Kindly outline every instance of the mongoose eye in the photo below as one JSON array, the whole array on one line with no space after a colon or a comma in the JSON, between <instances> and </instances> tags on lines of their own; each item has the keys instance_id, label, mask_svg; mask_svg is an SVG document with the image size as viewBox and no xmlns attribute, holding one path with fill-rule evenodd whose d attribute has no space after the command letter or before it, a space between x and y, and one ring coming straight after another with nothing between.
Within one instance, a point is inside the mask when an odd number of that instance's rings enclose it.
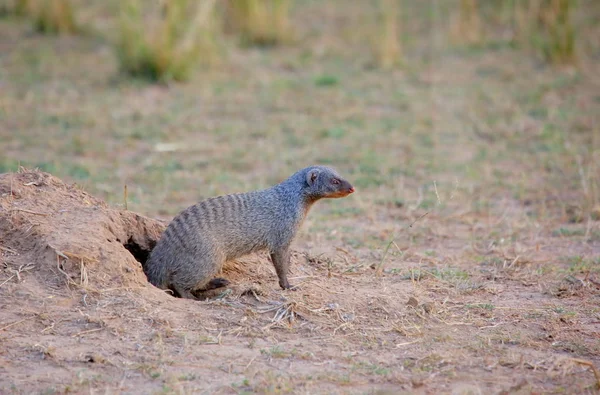
<instances>
[{"instance_id":1,"label":"mongoose eye","mask_svg":"<svg viewBox=\"0 0 600 395\"><path fill-rule=\"evenodd\" d=\"M332 184L337 185L341 184L339 183L341 182L337 179L332 179Z\"/></svg>"}]
</instances>

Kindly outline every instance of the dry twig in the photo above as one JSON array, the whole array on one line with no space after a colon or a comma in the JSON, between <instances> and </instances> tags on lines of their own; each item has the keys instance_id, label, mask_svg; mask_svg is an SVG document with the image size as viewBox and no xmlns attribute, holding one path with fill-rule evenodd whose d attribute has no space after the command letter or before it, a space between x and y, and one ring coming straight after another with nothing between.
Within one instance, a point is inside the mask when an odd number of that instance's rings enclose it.
<instances>
[{"instance_id":1,"label":"dry twig","mask_svg":"<svg viewBox=\"0 0 600 395\"><path fill-rule=\"evenodd\" d=\"M87 334L99 331L105 328L99 327L101 328L96 328L80 332L73 335L72 336L72 337L76 337L81 336L85 334Z\"/></svg>"},{"instance_id":2,"label":"dry twig","mask_svg":"<svg viewBox=\"0 0 600 395\"><path fill-rule=\"evenodd\" d=\"M7 247L0 246L0 250L13 254L17 255L18 253L16 251L11 249Z\"/></svg>"},{"instance_id":3,"label":"dry twig","mask_svg":"<svg viewBox=\"0 0 600 395\"><path fill-rule=\"evenodd\" d=\"M16 276L14 275L13 275L0 284L0 288L1 287L13 278Z\"/></svg>"},{"instance_id":4,"label":"dry twig","mask_svg":"<svg viewBox=\"0 0 600 395\"><path fill-rule=\"evenodd\" d=\"M35 215L44 216L49 216L49 214L37 212L26 209L16 208L14 208L10 210L12 211L16 211L23 212Z\"/></svg>"},{"instance_id":5,"label":"dry twig","mask_svg":"<svg viewBox=\"0 0 600 395\"><path fill-rule=\"evenodd\" d=\"M600 373L593 363L590 361L580 359L576 358L571 358L570 360L575 363L586 366L590 367L595 377L596 381L596 385L597 389L600 389Z\"/></svg>"},{"instance_id":6,"label":"dry twig","mask_svg":"<svg viewBox=\"0 0 600 395\"><path fill-rule=\"evenodd\" d=\"M0 331L2 331L16 325L28 320L35 317L29 317L12 323L0 328Z\"/></svg>"}]
</instances>

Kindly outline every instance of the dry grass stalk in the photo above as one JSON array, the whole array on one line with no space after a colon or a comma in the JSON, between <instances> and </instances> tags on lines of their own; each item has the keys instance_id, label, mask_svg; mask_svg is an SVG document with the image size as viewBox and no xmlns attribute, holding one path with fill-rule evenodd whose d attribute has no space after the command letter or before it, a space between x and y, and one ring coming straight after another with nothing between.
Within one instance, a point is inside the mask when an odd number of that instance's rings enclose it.
<instances>
[{"instance_id":1,"label":"dry grass stalk","mask_svg":"<svg viewBox=\"0 0 600 395\"><path fill-rule=\"evenodd\" d=\"M583 193L582 210L582 217L588 217L588 222L591 220L600 220L600 210L598 192L598 184L600 181L598 165L593 157L595 155L592 153L590 158L588 159L590 163L586 166L584 163L584 159L579 153L573 153L574 161L577 165L578 174L580 179L581 188ZM589 225L586 233L586 237L589 236Z\"/></svg>"},{"instance_id":2,"label":"dry grass stalk","mask_svg":"<svg viewBox=\"0 0 600 395\"><path fill-rule=\"evenodd\" d=\"M31 263L27 263L29 264L22 265L21 264L17 270L14 270L15 274L13 277L16 276L18 281L18 282L22 282L21 273L29 271L35 268L35 267L36 266Z\"/></svg>"},{"instance_id":3,"label":"dry grass stalk","mask_svg":"<svg viewBox=\"0 0 600 395\"><path fill-rule=\"evenodd\" d=\"M546 0L540 16L540 24L545 38L541 49L545 58L553 63L572 63L575 59L575 33L573 24L571 22L571 16L574 6L572 1L568 0Z\"/></svg>"},{"instance_id":4,"label":"dry grass stalk","mask_svg":"<svg viewBox=\"0 0 600 395\"><path fill-rule=\"evenodd\" d=\"M514 11L515 25L515 41L521 46L532 49L541 55L547 62L564 64L576 61L575 46L575 30L572 19L575 6L574 2L567 0L530 0L526 2L516 2Z\"/></svg>"},{"instance_id":5,"label":"dry grass stalk","mask_svg":"<svg viewBox=\"0 0 600 395\"><path fill-rule=\"evenodd\" d=\"M85 265L85 261L92 263L97 263L97 260L84 255L59 250L55 247L49 244L47 245L55 252L57 260L56 266L58 271L64 275L67 282L70 285L97 292L97 290L89 287L89 278L87 269ZM65 263L68 260L79 260L79 268L80 272L79 274L80 280L79 284L72 280L72 276L67 273L64 269L61 260L62 257Z\"/></svg>"},{"instance_id":6,"label":"dry grass stalk","mask_svg":"<svg viewBox=\"0 0 600 395\"><path fill-rule=\"evenodd\" d=\"M513 41L521 47L529 48L531 45L531 36L535 30L533 21L537 20L536 15L539 15L540 0L531 0L521 3L514 3L514 32Z\"/></svg>"},{"instance_id":7,"label":"dry grass stalk","mask_svg":"<svg viewBox=\"0 0 600 395\"><path fill-rule=\"evenodd\" d=\"M0 3L0 15L12 15L23 16L28 14L30 6L30 0L2 0Z\"/></svg>"},{"instance_id":8,"label":"dry grass stalk","mask_svg":"<svg viewBox=\"0 0 600 395\"><path fill-rule=\"evenodd\" d=\"M87 270L83 259L81 259L80 262L80 285L85 288L89 287L89 282Z\"/></svg>"},{"instance_id":9,"label":"dry grass stalk","mask_svg":"<svg viewBox=\"0 0 600 395\"><path fill-rule=\"evenodd\" d=\"M100 331L104 329L103 327L99 327L101 328L96 328L80 332L77 333L72 335L71 337L79 337L83 335L91 333Z\"/></svg>"},{"instance_id":10,"label":"dry grass stalk","mask_svg":"<svg viewBox=\"0 0 600 395\"><path fill-rule=\"evenodd\" d=\"M263 330L272 328L274 326L280 326L287 322L286 327L291 327L299 315L297 312L297 302L293 301L287 301L287 302L275 304L275 305L262 308L258 309L257 312L262 313L270 312L271 311L275 311L275 315L271 320L271 322L262 328Z\"/></svg>"},{"instance_id":11,"label":"dry grass stalk","mask_svg":"<svg viewBox=\"0 0 600 395\"><path fill-rule=\"evenodd\" d=\"M127 184L125 184L124 187L124 197L123 195L124 201L124 206L125 210L128 210L128 191Z\"/></svg>"},{"instance_id":12,"label":"dry grass stalk","mask_svg":"<svg viewBox=\"0 0 600 395\"><path fill-rule=\"evenodd\" d=\"M15 14L20 15L25 15L27 12L30 6L31 0L15 0L14 3L14 8Z\"/></svg>"},{"instance_id":13,"label":"dry grass stalk","mask_svg":"<svg viewBox=\"0 0 600 395\"><path fill-rule=\"evenodd\" d=\"M278 45L289 41L291 34L291 25L289 17L291 5L291 0L231 0L226 3L226 18L228 22L227 27L228 29L241 35L242 43L246 45L269 46Z\"/></svg>"},{"instance_id":14,"label":"dry grass stalk","mask_svg":"<svg viewBox=\"0 0 600 395\"><path fill-rule=\"evenodd\" d=\"M481 20L479 12L479 6L476 0L461 0L460 4L458 17L452 23L451 33L455 41L470 44L477 44L481 42L483 34Z\"/></svg>"},{"instance_id":15,"label":"dry grass stalk","mask_svg":"<svg viewBox=\"0 0 600 395\"><path fill-rule=\"evenodd\" d=\"M22 319L20 320L7 325L0 328L0 331L2 331L14 326L31 319L36 317L27 317L29 318Z\"/></svg>"},{"instance_id":16,"label":"dry grass stalk","mask_svg":"<svg viewBox=\"0 0 600 395\"><path fill-rule=\"evenodd\" d=\"M133 76L146 78L153 81L183 81L189 79L193 69L199 62L210 63L216 59L216 50L214 32L214 12L215 0L208 0L202 3L192 12L194 3L187 0L168 0L163 2L160 18L154 17L154 23L148 24L143 14L141 4L136 0L130 0L123 3L121 11L119 27L119 40L116 45L116 50L122 71Z\"/></svg>"},{"instance_id":17,"label":"dry grass stalk","mask_svg":"<svg viewBox=\"0 0 600 395\"><path fill-rule=\"evenodd\" d=\"M384 263L389 251L390 247L394 245L402 257L404 253L396 243L395 240L397 236L393 235L390 241L386 246L381 260L377 266L375 272L376 276L381 276L384 270ZM407 230L413 227L414 224L429 214L429 211L423 214L416 219L406 227Z\"/></svg>"},{"instance_id":18,"label":"dry grass stalk","mask_svg":"<svg viewBox=\"0 0 600 395\"><path fill-rule=\"evenodd\" d=\"M25 209L18 208L14 208L10 210L13 211L23 212L34 215L44 216L48 216L50 214L42 213L41 213Z\"/></svg>"},{"instance_id":19,"label":"dry grass stalk","mask_svg":"<svg viewBox=\"0 0 600 395\"><path fill-rule=\"evenodd\" d=\"M17 252L16 251L8 247L5 247L0 245L0 250L13 254L15 254L16 256Z\"/></svg>"},{"instance_id":20,"label":"dry grass stalk","mask_svg":"<svg viewBox=\"0 0 600 395\"><path fill-rule=\"evenodd\" d=\"M17 274L11 276L1 283L0 282L0 287L1 287L9 281L13 279L16 275Z\"/></svg>"},{"instance_id":21,"label":"dry grass stalk","mask_svg":"<svg viewBox=\"0 0 600 395\"><path fill-rule=\"evenodd\" d=\"M76 33L79 29L75 21L74 10L70 0L35 0L22 2L21 9L25 11L31 16L35 30L41 33L50 34L71 34Z\"/></svg>"},{"instance_id":22,"label":"dry grass stalk","mask_svg":"<svg viewBox=\"0 0 600 395\"><path fill-rule=\"evenodd\" d=\"M402 59L402 46L399 37L401 27L399 24L399 8L398 0L380 0L380 13L378 17L378 25L381 25L380 37L378 38L376 47L377 53L377 59L380 67L387 69L391 68L399 64Z\"/></svg>"},{"instance_id":23,"label":"dry grass stalk","mask_svg":"<svg viewBox=\"0 0 600 395\"><path fill-rule=\"evenodd\" d=\"M571 358L570 360L575 363L585 366L588 366L592 371L596 380L596 388L600 390L600 372L591 361L575 358Z\"/></svg>"}]
</instances>

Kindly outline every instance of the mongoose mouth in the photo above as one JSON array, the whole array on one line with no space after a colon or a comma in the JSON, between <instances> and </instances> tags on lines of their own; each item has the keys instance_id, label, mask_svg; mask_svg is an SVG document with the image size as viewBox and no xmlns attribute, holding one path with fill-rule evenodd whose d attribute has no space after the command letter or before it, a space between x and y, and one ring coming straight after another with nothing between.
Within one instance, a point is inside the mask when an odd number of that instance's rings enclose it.
<instances>
[{"instance_id":1,"label":"mongoose mouth","mask_svg":"<svg viewBox=\"0 0 600 395\"><path fill-rule=\"evenodd\" d=\"M334 192L328 195L328 197L333 198L338 198L345 197L355 192L355 188L351 186L346 189Z\"/></svg>"}]
</instances>

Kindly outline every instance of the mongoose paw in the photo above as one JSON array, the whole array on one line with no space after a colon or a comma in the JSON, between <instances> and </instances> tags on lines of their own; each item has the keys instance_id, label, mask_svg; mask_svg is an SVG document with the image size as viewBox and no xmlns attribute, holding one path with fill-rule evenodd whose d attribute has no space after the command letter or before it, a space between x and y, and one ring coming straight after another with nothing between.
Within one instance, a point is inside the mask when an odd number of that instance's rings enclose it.
<instances>
[{"instance_id":1,"label":"mongoose paw","mask_svg":"<svg viewBox=\"0 0 600 395\"><path fill-rule=\"evenodd\" d=\"M281 285L281 288L285 290L294 291L301 289L298 287L300 286L295 286L291 285L288 283L286 283L284 287L284 285Z\"/></svg>"},{"instance_id":2,"label":"mongoose paw","mask_svg":"<svg viewBox=\"0 0 600 395\"><path fill-rule=\"evenodd\" d=\"M215 289L223 287L225 287L231 283L226 279L222 278L213 278L209 283L206 289L208 290L211 289Z\"/></svg>"}]
</instances>

